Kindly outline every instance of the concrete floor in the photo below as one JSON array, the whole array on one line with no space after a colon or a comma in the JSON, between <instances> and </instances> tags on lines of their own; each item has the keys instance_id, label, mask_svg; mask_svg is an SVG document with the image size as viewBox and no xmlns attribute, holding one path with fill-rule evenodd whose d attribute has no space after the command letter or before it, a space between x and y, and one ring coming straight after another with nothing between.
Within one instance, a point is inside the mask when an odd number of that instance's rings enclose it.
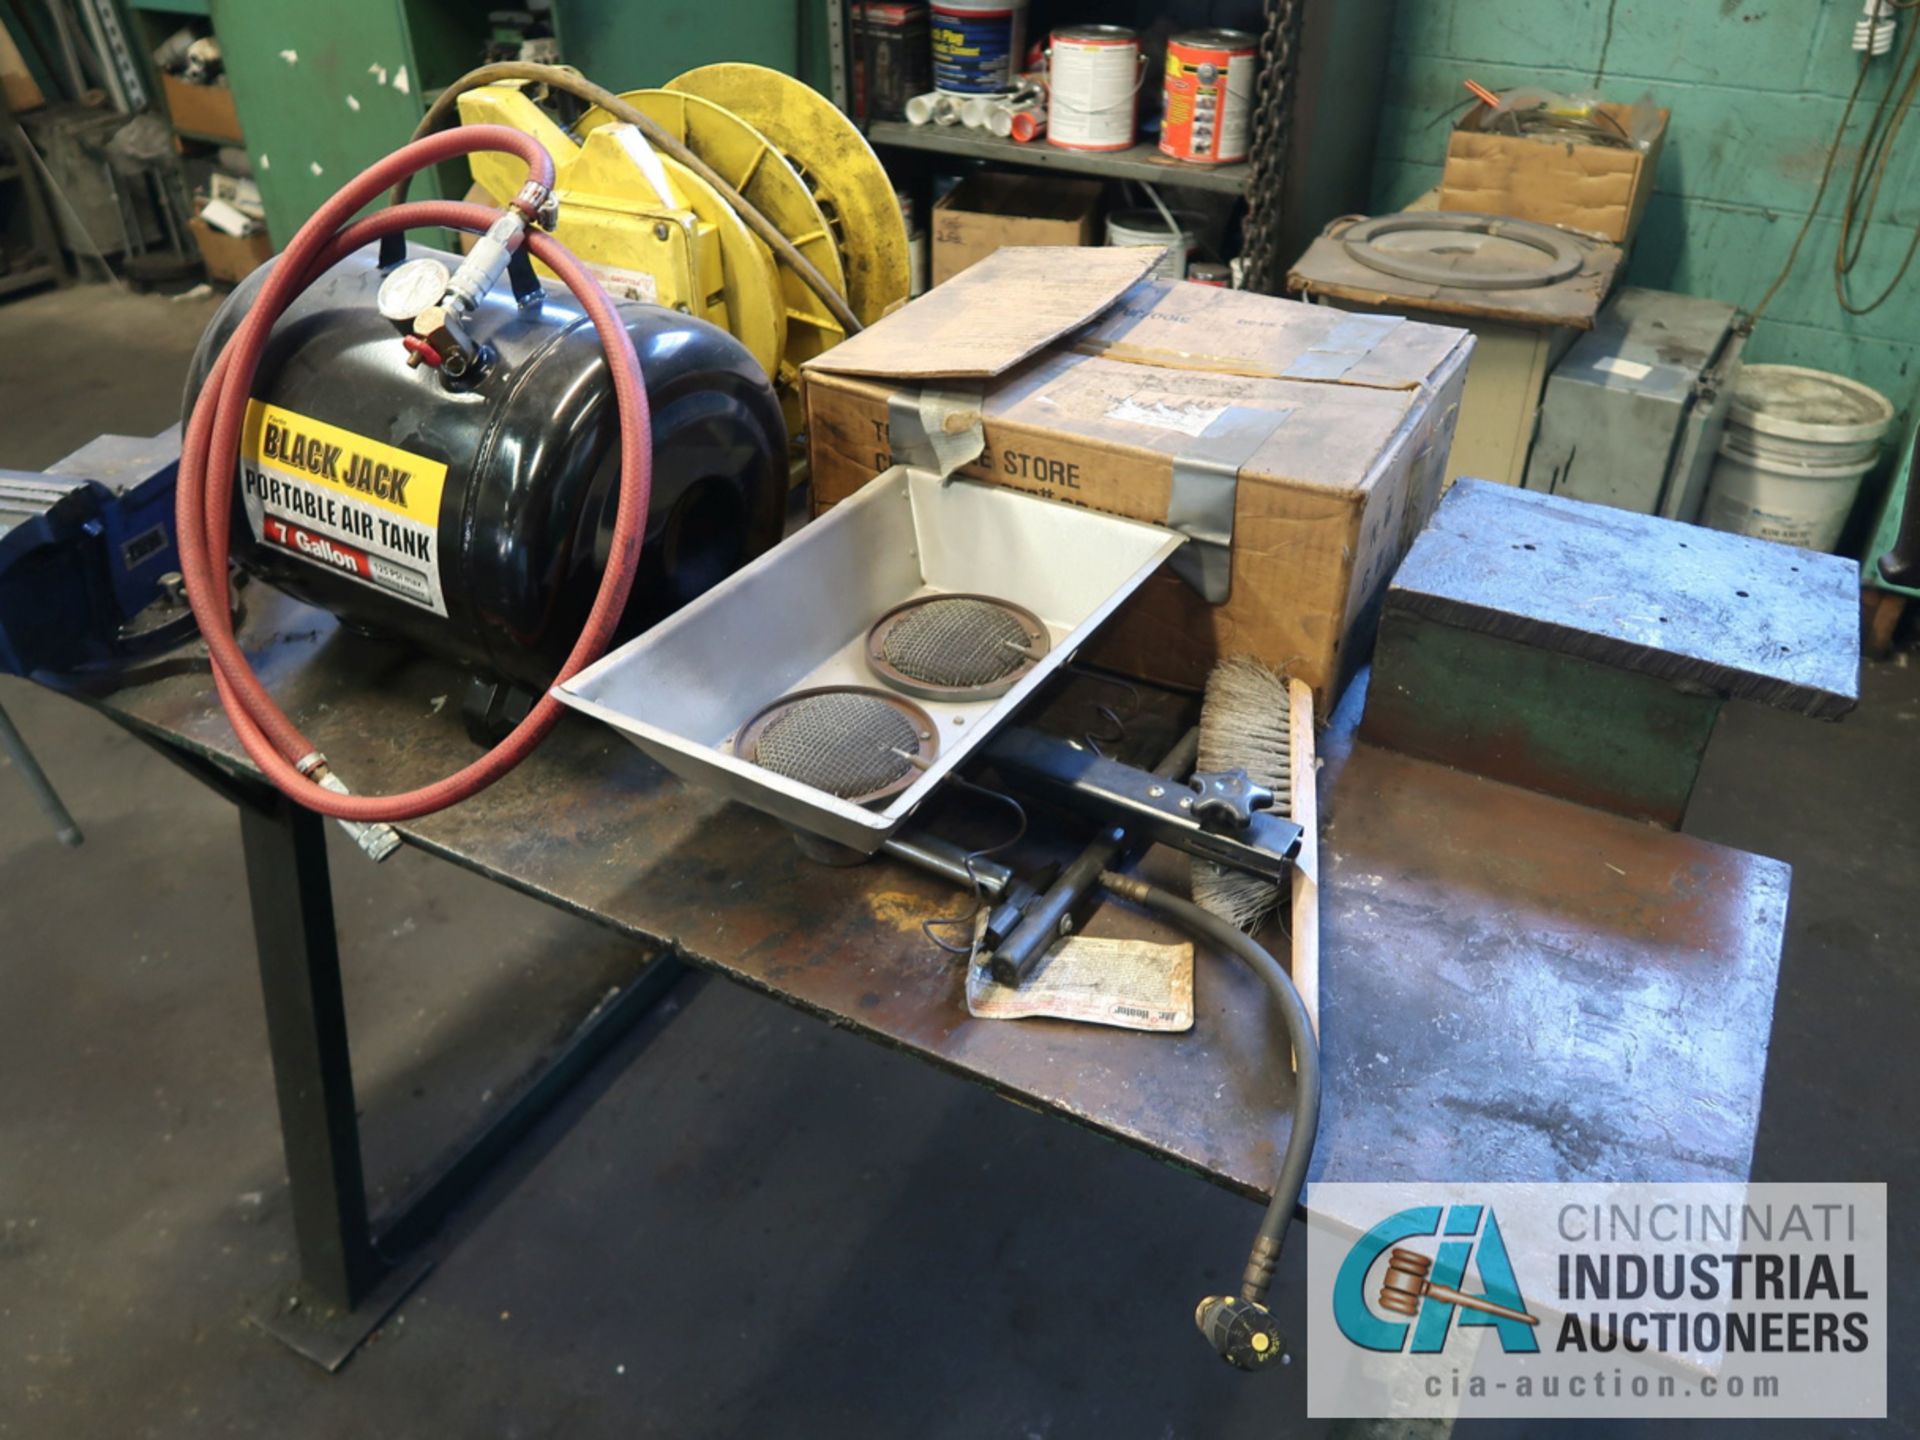
<instances>
[{"instance_id":1,"label":"concrete floor","mask_svg":"<svg viewBox=\"0 0 1920 1440\"><path fill-rule=\"evenodd\" d=\"M1236 1270L1258 1212L1244 1201L719 982L689 981L600 1068L454 1222L438 1266L371 1346L331 1378L245 1327L243 1309L286 1273L289 1222L233 815L226 805L88 711L18 682L0 681L0 698L32 741L88 835L77 852L55 845L13 776L0 767L0 1430L0 1437L844 1435L1123 1437L1323 1435L1304 1415L1304 1368L1254 1381L1226 1371L1190 1330L1192 1300ZM1794 863L1797 875L1756 1174L1772 1180L1881 1179L1894 1184L1893 1325L1903 1339L1918 1327L1916 1227L1900 1223L1920 1176L1913 1018L1919 1012L1920 666L1869 665L1862 709L1838 727L1732 706L1717 733L1689 828ZM371 1178L388 1191L460 1132L634 952L601 932L408 850L377 869L342 848L335 871ZM148 434L175 419L183 365L211 307L90 287L0 306L0 466L40 467L105 429ZM1920 1436L1920 1387L1909 1359L1895 1359L1891 1425L1767 1427L1782 1435ZM1608 1424L1553 1433L1718 1435L1723 1427ZM1282 1276L1283 1311L1300 1333L1299 1287ZM1541 1427L1484 1425L1463 1433L1506 1439Z\"/></svg>"}]
</instances>

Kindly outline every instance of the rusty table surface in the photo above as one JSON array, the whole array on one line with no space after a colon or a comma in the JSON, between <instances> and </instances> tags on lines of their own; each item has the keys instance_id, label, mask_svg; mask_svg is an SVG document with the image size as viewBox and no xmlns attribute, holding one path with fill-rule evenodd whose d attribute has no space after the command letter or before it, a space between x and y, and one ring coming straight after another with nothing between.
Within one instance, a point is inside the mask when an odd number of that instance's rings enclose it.
<instances>
[{"instance_id":1,"label":"rusty table surface","mask_svg":"<svg viewBox=\"0 0 1920 1440\"><path fill-rule=\"evenodd\" d=\"M1788 890L1787 866L1352 742L1359 696L1351 693L1322 742L1322 1023L1327 1092L1314 1178L1527 1180L1746 1179L1757 1125ZM676 781L609 730L570 716L531 760L475 801L400 828L410 844L624 933L673 946L691 962L1252 1195L1266 1194L1287 1134L1291 1081L1277 1016L1255 977L1207 952L1196 957L1196 1025L1185 1035L1151 1035L1055 1021L976 1022L964 1010L962 969L922 938L921 920L963 908L955 889L885 857L848 869L807 862L778 823ZM341 630L332 619L255 584L241 638L269 688L356 789L405 789L455 770L475 755L458 717L463 679L453 668ZM214 698L203 655L188 651L90 702L145 735L235 770L249 769ZM1089 933L1161 935L1147 917L1109 901L1087 926ZM1154 854L1147 867L1178 876L1177 857Z\"/></svg>"}]
</instances>

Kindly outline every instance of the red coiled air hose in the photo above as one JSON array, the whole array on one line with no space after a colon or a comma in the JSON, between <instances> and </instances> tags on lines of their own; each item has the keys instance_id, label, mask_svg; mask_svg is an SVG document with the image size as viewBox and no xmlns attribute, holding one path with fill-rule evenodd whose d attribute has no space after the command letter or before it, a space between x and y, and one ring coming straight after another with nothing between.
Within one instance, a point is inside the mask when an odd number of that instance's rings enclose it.
<instances>
[{"instance_id":1,"label":"red coiled air hose","mask_svg":"<svg viewBox=\"0 0 1920 1440\"><path fill-rule=\"evenodd\" d=\"M249 311L211 369L185 431L175 507L181 568L192 609L209 649L220 700L244 749L269 780L293 800L319 813L359 823L398 822L428 814L464 800L498 779L527 756L559 720L564 709L547 693L500 745L455 774L417 790L389 796L349 795L321 787L297 766L318 752L268 696L235 640L229 610L227 578L233 485L246 406L269 332L291 301L331 266L366 244L406 229L434 226L484 232L499 216L491 207L455 202L409 202L347 225L353 215L403 177L440 162L480 151L509 152L528 163L531 178L550 189L555 174L551 157L533 137L501 125L453 129L412 143L370 168L333 196L300 230L276 261ZM631 339L595 276L552 236L529 228L525 239L533 254L565 282L592 321L608 357L620 422L621 467L611 552L594 605L558 676L563 680L601 656L623 611L637 570L650 496L652 444L647 396Z\"/></svg>"}]
</instances>

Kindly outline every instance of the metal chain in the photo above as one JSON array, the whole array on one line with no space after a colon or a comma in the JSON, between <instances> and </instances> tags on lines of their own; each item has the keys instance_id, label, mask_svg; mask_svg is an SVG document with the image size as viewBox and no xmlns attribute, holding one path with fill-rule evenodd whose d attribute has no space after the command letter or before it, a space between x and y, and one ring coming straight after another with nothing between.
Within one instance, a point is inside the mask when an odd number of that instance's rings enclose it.
<instances>
[{"instance_id":1,"label":"metal chain","mask_svg":"<svg viewBox=\"0 0 1920 1440\"><path fill-rule=\"evenodd\" d=\"M1272 294L1282 289L1279 229L1295 93L1294 83L1304 0L1265 0L1250 138L1248 209L1243 229L1242 286L1247 289Z\"/></svg>"}]
</instances>

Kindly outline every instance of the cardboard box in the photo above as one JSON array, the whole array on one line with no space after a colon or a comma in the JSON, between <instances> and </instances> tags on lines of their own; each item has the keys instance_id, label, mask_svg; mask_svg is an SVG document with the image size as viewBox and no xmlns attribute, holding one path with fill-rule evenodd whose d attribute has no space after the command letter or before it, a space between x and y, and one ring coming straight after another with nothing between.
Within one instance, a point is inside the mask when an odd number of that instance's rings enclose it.
<instances>
[{"instance_id":1,"label":"cardboard box","mask_svg":"<svg viewBox=\"0 0 1920 1440\"><path fill-rule=\"evenodd\" d=\"M1250 652L1308 681L1325 713L1366 655L1387 582L1437 501L1472 341L1465 331L1181 282L1143 281L1152 251L1103 248L1070 254L1052 249L1008 249L807 364L803 376L816 512L851 494L892 462L888 400L913 403L917 392L979 393L985 452L958 473L1142 520L1167 523L1177 475L1210 474L1231 484L1231 584L1223 603L1210 603L1185 577L1162 571L1114 619L1086 654L1091 661L1161 683L1198 688L1221 656ZM949 435L970 428L970 413L942 426Z\"/></svg>"},{"instance_id":2,"label":"cardboard box","mask_svg":"<svg viewBox=\"0 0 1920 1440\"><path fill-rule=\"evenodd\" d=\"M237 284L272 256L273 247L266 230L260 229L242 237L231 236L209 225L196 215L189 224L211 280Z\"/></svg>"},{"instance_id":3,"label":"cardboard box","mask_svg":"<svg viewBox=\"0 0 1920 1440\"><path fill-rule=\"evenodd\" d=\"M161 77L163 92L174 129L191 137L236 145L245 145L231 89L224 82L211 85L193 85L175 75L163 73Z\"/></svg>"},{"instance_id":4,"label":"cardboard box","mask_svg":"<svg viewBox=\"0 0 1920 1440\"><path fill-rule=\"evenodd\" d=\"M5 25L0 23L0 90L4 91L6 109L15 115L40 108L46 100Z\"/></svg>"},{"instance_id":5,"label":"cardboard box","mask_svg":"<svg viewBox=\"0 0 1920 1440\"><path fill-rule=\"evenodd\" d=\"M1500 214L1566 227L1623 245L1635 233L1653 188L1670 112L1659 108L1657 127L1647 150L1532 139L1487 132L1491 111L1481 104L1461 118L1450 137L1439 198L1439 209ZM1631 106L1604 103L1598 108L1624 125L1630 124Z\"/></svg>"},{"instance_id":6,"label":"cardboard box","mask_svg":"<svg viewBox=\"0 0 1920 1440\"><path fill-rule=\"evenodd\" d=\"M1097 181L1069 179L1048 175L983 172L968 178L935 205L933 213L932 282L937 286L1004 246L1088 246L1098 244L1098 223L1102 186Z\"/></svg>"}]
</instances>

